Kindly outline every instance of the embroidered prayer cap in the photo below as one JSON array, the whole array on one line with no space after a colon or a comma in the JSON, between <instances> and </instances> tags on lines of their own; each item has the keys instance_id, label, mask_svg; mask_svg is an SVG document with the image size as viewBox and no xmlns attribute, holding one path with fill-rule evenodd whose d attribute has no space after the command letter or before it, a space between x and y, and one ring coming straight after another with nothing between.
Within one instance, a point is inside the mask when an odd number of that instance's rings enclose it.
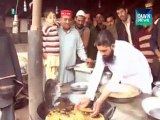
<instances>
[{"instance_id":1,"label":"embroidered prayer cap","mask_svg":"<svg viewBox=\"0 0 160 120\"><path fill-rule=\"evenodd\" d=\"M74 13L70 10L61 10L61 17L64 16L72 16L73 14Z\"/></svg>"}]
</instances>

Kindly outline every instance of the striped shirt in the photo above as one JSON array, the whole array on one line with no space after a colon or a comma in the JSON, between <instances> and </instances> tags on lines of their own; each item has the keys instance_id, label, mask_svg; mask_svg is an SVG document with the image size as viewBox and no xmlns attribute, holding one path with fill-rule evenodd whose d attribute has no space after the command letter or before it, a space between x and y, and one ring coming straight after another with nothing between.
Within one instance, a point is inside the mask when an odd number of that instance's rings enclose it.
<instances>
[{"instance_id":1,"label":"striped shirt","mask_svg":"<svg viewBox=\"0 0 160 120\"><path fill-rule=\"evenodd\" d=\"M148 63L153 63L153 58L154 60L155 55L151 48L150 42L151 38L151 32L149 32L146 30L143 29L137 33L137 38L136 36L137 40L136 38L137 46L137 48L142 52L147 59Z\"/></svg>"},{"instance_id":2,"label":"striped shirt","mask_svg":"<svg viewBox=\"0 0 160 120\"><path fill-rule=\"evenodd\" d=\"M43 44L42 42L43 46L42 44L43 48L43 53L45 53L55 55L59 55L60 51L59 44L59 38L57 28L57 26L44 26L42 27L43 39Z\"/></svg>"}]
</instances>

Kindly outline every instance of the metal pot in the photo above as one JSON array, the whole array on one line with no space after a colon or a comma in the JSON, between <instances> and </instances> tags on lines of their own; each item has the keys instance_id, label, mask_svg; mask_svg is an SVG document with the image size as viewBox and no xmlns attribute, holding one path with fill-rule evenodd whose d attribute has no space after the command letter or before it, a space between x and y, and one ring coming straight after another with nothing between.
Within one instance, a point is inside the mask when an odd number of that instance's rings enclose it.
<instances>
[{"instance_id":1,"label":"metal pot","mask_svg":"<svg viewBox=\"0 0 160 120\"><path fill-rule=\"evenodd\" d=\"M158 82L154 82L155 87L153 88L152 93L154 96L159 97L160 97L160 81L156 81Z\"/></svg>"}]
</instances>

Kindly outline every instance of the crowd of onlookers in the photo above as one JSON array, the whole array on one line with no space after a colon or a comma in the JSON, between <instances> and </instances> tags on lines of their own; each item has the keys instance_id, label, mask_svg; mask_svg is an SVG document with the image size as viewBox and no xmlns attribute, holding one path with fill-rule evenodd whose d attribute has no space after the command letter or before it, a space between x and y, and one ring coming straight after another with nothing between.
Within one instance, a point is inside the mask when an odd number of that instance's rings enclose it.
<instances>
[{"instance_id":1,"label":"crowd of onlookers","mask_svg":"<svg viewBox=\"0 0 160 120\"><path fill-rule=\"evenodd\" d=\"M153 74L154 80L158 80L159 68L158 66L160 57L159 45L160 35L160 21L159 19L160 13L153 13L153 24L150 26L137 26L135 23L135 18L129 13L128 8L124 5L119 5L116 9L115 13L106 13L105 17L102 13L97 13L94 18L89 11L79 10L75 14L75 18L73 15L73 11L67 10L61 11L61 17L57 21L55 12L51 9L47 9L44 14L45 20L50 19L53 15L53 23L47 26L52 26L54 22L55 28L51 27L52 31L50 38L53 37L55 38L54 44L53 42L44 40L43 44L45 44L42 49L46 48L46 51L44 53L49 49L48 53L52 53L53 56L53 51L57 54L56 55L60 53L60 62L56 62L56 66L60 65L59 70L60 68L59 75L59 80L63 83L74 80L74 78L69 71L65 71L65 67L71 66L84 61L91 63L96 59L97 49L94 45L94 43L98 34L101 30L107 30L111 32L113 36L116 40L120 40L127 41L142 52L147 59L150 66ZM50 32L46 31L42 30L45 36ZM73 44L72 39L76 39ZM50 66L55 66L52 60L52 65ZM54 50L53 47L57 46ZM67 19L66 16L70 16ZM75 31L73 33L70 31Z\"/></svg>"},{"instance_id":2,"label":"crowd of onlookers","mask_svg":"<svg viewBox=\"0 0 160 120\"><path fill-rule=\"evenodd\" d=\"M64 83L71 82L75 80L75 76L74 71L70 68L81 62L85 62L88 64L92 64L95 62L97 55L97 49L99 46L99 50L102 54L104 52L102 48L107 48L108 46L103 46L104 39L110 36L107 44L110 44L109 49L116 47L110 42L115 40L122 45L120 41L124 41L128 42L127 47L129 45L132 49L135 47L140 50L146 58L148 62L151 69L154 80L160 80L160 48L160 12L153 12L153 22L151 26L138 26L135 24L135 20L129 12L127 6L121 5L117 7L115 13L105 13L108 15L105 16L101 13L97 13L95 17L92 16L90 12L82 10L78 10L75 15L75 18L73 15L73 11L69 10L62 10L60 18L57 20L55 11L52 9L47 9L44 13L44 20L42 26L42 32L43 34L42 39L43 63L45 70L45 74L46 80L53 79L58 79L61 85ZM13 109L14 97L16 95L21 91L22 87L22 78L19 65L18 60L14 46L13 42L10 37L5 28L3 16L0 16L0 37L1 42L0 46L0 57L1 55L0 64L1 67L0 72L0 79L1 83L0 90L0 108L2 112L2 116L3 120L14 119ZM95 44L99 33L99 43ZM121 47L118 47L119 51L118 56L120 53ZM107 32L103 32L103 30L108 30ZM133 63L126 64L125 67L128 65ZM127 43L121 42L125 45ZM101 63L104 64L101 59ZM10 113L8 116L7 112ZM133 58L134 53L132 53ZM99 68L97 71L99 72Z\"/></svg>"}]
</instances>

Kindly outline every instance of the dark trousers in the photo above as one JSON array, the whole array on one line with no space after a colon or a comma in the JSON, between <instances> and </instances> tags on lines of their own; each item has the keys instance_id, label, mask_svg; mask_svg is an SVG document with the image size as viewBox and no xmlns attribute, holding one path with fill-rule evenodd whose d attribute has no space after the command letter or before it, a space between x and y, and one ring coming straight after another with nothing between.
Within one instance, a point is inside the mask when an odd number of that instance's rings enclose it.
<instances>
[{"instance_id":1,"label":"dark trousers","mask_svg":"<svg viewBox=\"0 0 160 120\"><path fill-rule=\"evenodd\" d=\"M151 69L153 78L153 82L160 81L160 61L156 58L152 61L154 62L149 64ZM154 87L155 86L152 82L152 87Z\"/></svg>"},{"instance_id":2,"label":"dark trousers","mask_svg":"<svg viewBox=\"0 0 160 120\"><path fill-rule=\"evenodd\" d=\"M0 120L15 120L15 115L14 108L13 104L12 104L8 106L3 108L0 108L0 110L2 113L0 117Z\"/></svg>"}]
</instances>

